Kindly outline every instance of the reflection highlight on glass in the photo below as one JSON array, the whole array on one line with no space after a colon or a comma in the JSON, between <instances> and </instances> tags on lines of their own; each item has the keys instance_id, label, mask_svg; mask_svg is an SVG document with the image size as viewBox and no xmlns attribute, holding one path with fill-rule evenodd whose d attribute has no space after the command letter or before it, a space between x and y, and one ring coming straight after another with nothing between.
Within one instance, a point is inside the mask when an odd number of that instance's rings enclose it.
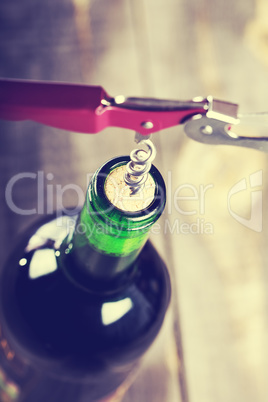
<instances>
[{"instance_id":1,"label":"reflection highlight on glass","mask_svg":"<svg viewBox=\"0 0 268 402\"><path fill-rule=\"evenodd\" d=\"M102 317L102 321L104 325L109 325L117 321L125 315L132 309L133 305L132 301L130 298L126 298L121 300L113 302L104 303L102 307L101 313Z\"/></svg>"},{"instance_id":2,"label":"reflection highlight on glass","mask_svg":"<svg viewBox=\"0 0 268 402\"><path fill-rule=\"evenodd\" d=\"M53 272L57 269L57 261L55 255L55 253L53 249L40 249L42 250L37 250L34 254L32 259L30 263L29 274L30 279L35 279Z\"/></svg>"}]
</instances>

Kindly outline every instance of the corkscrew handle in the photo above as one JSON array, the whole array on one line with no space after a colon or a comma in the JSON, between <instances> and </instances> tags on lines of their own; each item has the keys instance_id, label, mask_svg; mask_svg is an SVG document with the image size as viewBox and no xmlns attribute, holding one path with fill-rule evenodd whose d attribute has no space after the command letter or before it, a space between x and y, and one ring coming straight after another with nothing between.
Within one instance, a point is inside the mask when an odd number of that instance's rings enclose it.
<instances>
[{"instance_id":1,"label":"corkscrew handle","mask_svg":"<svg viewBox=\"0 0 268 402\"><path fill-rule=\"evenodd\" d=\"M84 85L16 80L0 80L0 119L20 121L25 120L32 120L50 126L70 131L86 133L96 133L110 126L125 128L137 131L143 135L147 135L182 123L189 118L197 114L206 114L207 100L186 102L178 101L160 100L148 98L126 98L122 96L110 97L102 87Z\"/></svg>"},{"instance_id":2,"label":"corkscrew handle","mask_svg":"<svg viewBox=\"0 0 268 402\"><path fill-rule=\"evenodd\" d=\"M137 98L120 96L112 97L100 86L94 86L45 82L38 82L22 80L0 80L0 119L20 121L21 120L31 120L64 130L85 133L96 133L110 126L131 129L147 137L151 134L166 128L185 123L185 131L188 136L196 141L209 144L220 144L233 145L252 148L268 152L268 113L245 115L238 115L238 104L226 102L209 97L187 101L165 100L150 98ZM251 121L253 124L253 131L260 124L266 133L252 136L239 135L239 128Z\"/></svg>"},{"instance_id":3,"label":"corkscrew handle","mask_svg":"<svg viewBox=\"0 0 268 402\"><path fill-rule=\"evenodd\" d=\"M99 131L107 126L107 120L103 114L102 101L109 97L104 90L99 86L89 86L55 83L40 82L17 80L0 80L0 118L15 121L30 120L50 126L70 131L89 133L94 133Z\"/></svg>"}]
</instances>

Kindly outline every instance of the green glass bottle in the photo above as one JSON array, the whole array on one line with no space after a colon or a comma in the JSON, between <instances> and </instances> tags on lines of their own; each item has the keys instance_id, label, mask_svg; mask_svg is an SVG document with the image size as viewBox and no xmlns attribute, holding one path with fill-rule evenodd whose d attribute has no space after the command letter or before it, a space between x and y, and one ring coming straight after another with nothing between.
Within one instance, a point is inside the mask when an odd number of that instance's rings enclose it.
<instances>
[{"instance_id":1,"label":"green glass bottle","mask_svg":"<svg viewBox=\"0 0 268 402\"><path fill-rule=\"evenodd\" d=\"M133 370L160 330L170 298L170 282L166 266L148 239L150 228L162 213L165 205L165 184L158 170L152 165L144 191L136 196L130 196L128 186L124 184L123 175L129 157L118 157L104 164L94 175L88 189L85 204L78 216L56 214L31 228L25 233L1 272L0 295L0 400L24 402L62 402L111 401L120 394Z\"/></svg>"}]
</instances>

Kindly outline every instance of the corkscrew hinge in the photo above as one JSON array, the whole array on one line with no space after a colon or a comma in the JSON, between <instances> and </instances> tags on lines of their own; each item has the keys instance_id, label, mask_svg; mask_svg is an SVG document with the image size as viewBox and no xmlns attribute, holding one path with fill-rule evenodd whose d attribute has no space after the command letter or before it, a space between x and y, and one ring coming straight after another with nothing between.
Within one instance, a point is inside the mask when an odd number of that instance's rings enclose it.
<instances>
[{"instance_id":1,"label":"corkscrew hinge","mask_svg":"<svg viewBox=\"0 0 268 402\"><path fill-rule=\"evenodd\" d=\"M217 144L228 145L232 145L260 150L261 151L268 152L268 137L260 135L256 136L250 136L240 135L241 127L243 133L243 130L248 127L253 127L253 132L261 128L268 129L268 113L250 114L244 115L238 114L238 104L217 100L210 96L207 98L208 102L208 112L204 115L198 114L187 120L184 129L187 136L199 142L206 144L219 145Z\"/></svg>"}]
</instances>

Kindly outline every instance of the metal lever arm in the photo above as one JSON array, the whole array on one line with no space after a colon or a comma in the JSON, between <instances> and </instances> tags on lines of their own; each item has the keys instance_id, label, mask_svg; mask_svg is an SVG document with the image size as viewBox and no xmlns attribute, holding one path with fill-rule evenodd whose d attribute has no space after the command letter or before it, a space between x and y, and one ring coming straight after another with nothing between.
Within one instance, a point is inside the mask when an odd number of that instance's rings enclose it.
<instances>
[{"instance_id":1,"label":"metal lever arm","mask_svg":"<svg viewBox=\"0 0 268 402\"><path fill-rule=\"evenodd\" d=\"M221 101L208 97L209 105L207 115L196 115L186 123L184 129L188 137L202 143L217 145L217 144L228 145L250 148L268 152L268 137L249 137L237 135L235 132L236 125L239 125L246 120L245 116L237 114L238 106L237 104L230 103ZM261 115L255 115L257 120L257 122Z\"/></svg>"},{"instance_id":2,"label":"metal lever arm","mask_svg":"<svg viewBox=\"0 0 268 402\"><path fill-rule=\"evenodd\" d=\"M205 117L193 119L186 124L184 129L188 137L192 138L194 140L205 144L218 145L229 145L250 148L266 152L268 152L268 138L261 138L238 136L233 132L230 126L226 123L218 120Z\"/></svg>"},{"instance_id":3,"label":"metal lever arm","mask_svg":"<svg viewBox=\"0 0 268 402\"><path fill-rule=\"evenodd\" d=\"M40 82L17 80L0 80L0 118L8 120L32 120L47 125L70 131L86 133L96 133L110 126L126 128L137 131L143 135L147 135L182 123L189 118L197 114L205 114L207 110L207 100L185 102L177 101L159 100L147 98L126 98L119 96L111 98L101 86L91 86L45 82Z\"/></svg>"}]
</instances>

